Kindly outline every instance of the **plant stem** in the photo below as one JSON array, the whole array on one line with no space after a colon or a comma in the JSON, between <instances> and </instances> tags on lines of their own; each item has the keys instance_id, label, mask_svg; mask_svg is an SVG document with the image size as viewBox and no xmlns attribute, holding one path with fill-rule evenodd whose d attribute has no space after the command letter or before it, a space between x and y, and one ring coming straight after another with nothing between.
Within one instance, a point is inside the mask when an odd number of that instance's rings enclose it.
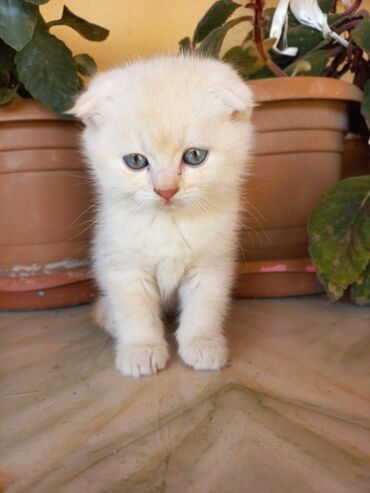
<instances>
[{"instance_id":1,"label":"plant stem","mask_svg":"<svg viewBox=\"0 0 370 493\"><path fill-rule=\"evenodd\" d=\"M350 21L336 28L335 31L338 34L340 34L348 30L349 31L353 29L361 22L362 18L358 18Z\"/></svg>"},{"instance_id":2,"label":"plant stem","mask_svg":"<svg viewBox=\"0 0 370 493\"><path fill-rule=\"evenodd\" d=\"M356 12L361 5L362 1L363 0L355 0L355 2L346 10L341 14L340 15L341 18L350 16L355 12Z\"/></svg>"},{"instance_id":3,"label":"plant stem","mask_svg":"<svg viewBox=\"0 0 370 493\"><path fill-rule=\"evenodd\" d=\"M265 50L263 43L263 18L264 0L255 0L255 3L250 3L246 5L246 8L252 8L254 11L254 26L253 30L254 40L257 50L262 60L265 64L276 76L281 77L287 77L288 75L274 63L268 54Z\"/></svg>"},{"instance_id":4,"label":"plant stem","mask_svg":"<svg viewBox=\"0 0 370 493\"><path fill-rule=\"evenodd\" d=\"M346 73L350 70L350 63L347 63L336 73L335 78L340 78Z\"/></svg>"},{"instance_id":5,"label":"plant stem","mask_svg":"<svg viewBox=\"0 0 370 493\"><path fill-rule=\"evenodd\" d=\"M333 61L329 67L324 71L323 76L329 77L328 76L335 78L338 78L337 71L341 64L346 60L347 56L347 51L344 47L340 52L336 54Z\"/></svg>"},{"instance_id":6,"label":"plant stem","mask_svg":"<svg viewBox=\"0 0 370 493\"><path fill-rule=\"evenodd\" d=\"M53 20L55 21L50 21L45 24L49 30L50 27L52 27L56 25L60 25L60 20Z\"/></svg>"}]
</instances>

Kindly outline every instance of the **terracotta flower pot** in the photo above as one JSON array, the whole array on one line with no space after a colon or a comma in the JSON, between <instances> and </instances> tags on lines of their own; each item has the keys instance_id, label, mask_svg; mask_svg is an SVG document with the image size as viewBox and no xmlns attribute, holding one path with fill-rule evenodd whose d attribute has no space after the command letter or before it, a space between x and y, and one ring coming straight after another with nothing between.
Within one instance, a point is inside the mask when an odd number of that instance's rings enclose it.
<instances>
[{"instance_id":1,"label":"terracotta flower pot","mask_svg":"<svg viewBox=\"0 0 370 493\"><path fill-rule=\"evenodd\" d=\"M352 134L348 134L345 139L342 173L342 179L353 176L358 176L370 174L370 147L367 141L358 135Z\"/></svg>"},{"instance_id":2,"label":"terracotta flower pot","mask_svg":"<svg viewBox=\"0 0 370 493\"><path fill-rule=\"evenodd\" d=\"M256 151L246 191L247 200L244 221L246 225L241 238L240 275L236 290L237 296L276 296L311 293L321 290L308 256L306 225L308 214L323 192L340 178L344 136L347 130L346 104L349 100L360 101L363 95L355 86L333 79L300 77L292 79L268 79L250 82L259 105L254 114L256 130ZM30 100L18 100L0 109L0 273L0 308L39 308L81 303L91 300L95 294L88 265L89 229L91 196L87 176L77 151L77 123L64 121L38 103Z\"/></svg>"},{"instance_id":3,"label":"terracotta flower pot","mask_svg":"<svg viewBox=\"0 0 370 493\"><path fill-rule=\"evenodd\" d=\"M79 128L76 123L63 120L36 101L18 99L0 108L0 308L38 308L80 303L90 300L93 295L93 287L85 281L91 277L86 268L88 262L90 207L92 200L88 177L77 149Z\"/></svg>"},{"instance_id":4,"label":"terracotta flower pot","mask_svg":"<svg viewBox=\"0 0 370 493\"><path fill-rule=\"evenodd\" d=\"M333 79L316 77L298 77L257 80L249 82L259 106L255 109L256 146L249 180L245 188L246 201L243 221L245 225L241 240L242 249L241 256L240 280L236 291L239 296L278 296L307 294L322 291L314 272L306 272L305 267L309 256L307 246L308 240L306 226L310 211L323 193L340 179L345 135L348 127L346 109L348 101L362 101L362 93L358 88L348 83ZM268 266L276 264L288 266L285 271L268 270ZM256 272L255 261L263 261L260 267L267 267L264 271ZM290 270L288 261L294 261L294 276ZM300 260L304 262L299 271Z\"/></svg>"}]
</instances>

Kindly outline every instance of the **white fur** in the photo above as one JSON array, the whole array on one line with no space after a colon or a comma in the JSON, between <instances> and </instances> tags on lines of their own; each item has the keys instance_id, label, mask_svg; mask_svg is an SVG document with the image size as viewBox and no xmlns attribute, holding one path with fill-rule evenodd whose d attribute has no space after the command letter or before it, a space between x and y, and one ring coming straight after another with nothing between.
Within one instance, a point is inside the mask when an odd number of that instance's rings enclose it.
<instances>
[{"instance_id":1,"label":"white fur","mask_svg":"<svg viewBox=\"0 0 370 493\"><path fill-rule=\"evenodd\" d=\"M180 303L180 314L177 335L180 355L185 363L197 369L218 369L227 363L227 347L222 328L234 275L241 185L246 175L246 165L250 151L252 130L250 118L253 105L250 90L229 65L213 60L187 56L164 56L133 63L97 76L77 101L72 111L85 122L83 146L96 182L99 202L94 251L95 274L103 294L96 308L97 318L115 337L117 342L116 365L123 374L132 376L149 375L165 367L169 355L161 318L161 307L178 292ZM184 151L192 147L206 148L209 152L206 162L198 167L185 166L181 159ZM123 162L123 155L136 152L149 158L150 168L140 171L131 171ZM171 203L167 204L153 190L180 187Z\"/></svg>"}]
</instances>

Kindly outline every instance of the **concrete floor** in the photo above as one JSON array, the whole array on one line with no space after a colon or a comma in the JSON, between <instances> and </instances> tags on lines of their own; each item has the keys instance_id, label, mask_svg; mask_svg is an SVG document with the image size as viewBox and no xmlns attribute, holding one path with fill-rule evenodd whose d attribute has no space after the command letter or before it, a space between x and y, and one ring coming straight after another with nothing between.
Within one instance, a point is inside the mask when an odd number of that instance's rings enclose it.
<instances>
[{"instance_id":1,"label":"concrete floor","mask_svg":"<svg viewBox=\"0 0 370 493\"><path fill-rule=\"evenodd\" d=\"M245 493L347 493L370 492L370 310L358 308L346 303L330 304L324 296L276 300L242 300L234 303L227 325L231 349L231 366L218 373L196 373L178 360L174 342L171 361L167 369L156 376L137 380L123 378L114 368L112 340L90 322L88 306L39 312L5 313L0 314L1 365L0 406L0 489L11 493L104 492Z\"/></svg>"}]
</instances>

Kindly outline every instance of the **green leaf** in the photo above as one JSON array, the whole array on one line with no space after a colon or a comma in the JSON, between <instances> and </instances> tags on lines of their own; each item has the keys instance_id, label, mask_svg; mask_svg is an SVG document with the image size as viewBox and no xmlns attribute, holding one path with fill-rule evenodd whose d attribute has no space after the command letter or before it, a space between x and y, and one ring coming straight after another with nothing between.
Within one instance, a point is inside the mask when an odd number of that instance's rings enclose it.
<instances>
[{"instance_id":1,"label":"green leaf","mask_svg":"<svg viewBox=\"0 0 370 493\"><path fill-rule=\"evenodd\" d=\"M218 0L213 4L200 21L197 26L194 33L193 38L193 44L203 41L213 30L222 26L235 10L242 5L240 5L230 0Z\"/></svg>"},{"instance_id":2,"label":"green leaf","mask_svg":"<svg viewBox=\"0 0 370 493\"><path fill-rule=\"evenodd\" d=\"M318 3L320 8L322 12L327 14L332 10L334 6L335 0L319 0Z\"/></svg>"},{"instance_id":3,"label":"green leaf","mask_svg":"<svg viewBox=\"0 0 370 493\"><path fill-rule=\"evenodd\" d=\"M233 65L235 69L239 72L240 76L244 78L248 78L262 68L264 64L258 56L256 56L255 51L250 47L244 49L239 46L235 46L226 52L223 58L225 61Z\"/></svg>"},{"instance_id":4,"label":"green leaf","mask_svg":"<svg viewBox=\"0 0 370 493\"><path fill-rule=\"evenodd\" d=\"M304 60L298 60L296 64L295 64L291 73L291 76L297 76L300 74L309 73L312 67L311 65L308 61Z\"/></svg>"},{"instance_id":5,"label":"green leaf","mask_svg":"<svg viewBox=\"0 0 370 493\"><path fill-rule=\"evenodd\" d=\"M196 50L196 52L206 56L213 57L217 58L221 49L224 39L227 33L230 29L236 25L241 22L245 22L251 19L249 16L243 17L228 21L227 23L220 27L213 30L201 43Z\"/></svg>"},{"instance_id":6,"label":"green leaf","mask_svg":"<svg viewBox=\"0 0 370 493\"><path fill-rule=\"evenodd\" d=\"M49 0L24 0L25 2L30 3L36 5L40 5L45 4L49 2Z\"/></svg>"},{"instance_id":7,"label":"green leaf","mask_svg":"<svg viewBox=\"0 0 370 493\"><path fill-rule=\"evenodd\" d=\"M324 50L317 50L306 55L298 60L295 64L291 65L287 71L288 74L293 76L297 74L297 68L299 64L303 63L307 63L309 66L308 70L299 71L303 74L301 75L310 76L318 76L322 73L326 66L328 62L329 58L328 52Z\"/></svg>"},{"instance_id":8,"label":"green leaf","mask_svg":"<svg viewBox=\"0 0 370 493\"><path fill-rule=\"evenodd\" d=\"M77 65L77 69L80 74L84 76L92 76L96 73L97 69L97 68L96 64L94 60L90 55L86 54L81 54L74 56L74 61L75 61Z\"/></svg>"},{"instance_id":9,"label":"green leaf","mask_svg":"<svg viewBox=\"0 0 370 493\"><path fill-rule=\"evenodd\" d=\"M370 80L368 80L365 85L362 104L361 105L361 112L364 117L366 122L369 129L370 131Z\"/></svg>"},{"instance_id":10,"label":"green leaf","mask_svg":"<svg viewBox=\"0 0 370 493\"><path fill-rule=\"evenodd\" d=\"M344 295L345 289L345 288L334 283L328 279L326 279L318 274L319 281L322 283L328 296L331 300L336 301L340 299Z\"/></svg>"},{"instance_id":11,"label":"green leaf","mask_svg":"<svg viewBox=\"0 0 370 493\"><path fill-rule=\"evenodd\" d=\"M262 60L254 43L251 42L246 44L244 50L241 46L236 46L227 51L223 57L224 61L232 64L242 77L247 79L259 71L264 67L264 63ZM275 40L271 38L263 41L264 49L267 53L272 47Z\"/></svg>"},{"instance_id":12,"label":"green leaf","mask_svg":"<svg viewBox=\"0 0 370 493\"><path fill-rule=\"evenodd\" d=\"M356 283L353 284L350 289L350 297L352 302L360 306L370 306L370 263L367 268L364 272L359 278Z\"/></svg>"},{"instance_id":13,"label":"green leaf","mask_svg":"<svg viewBox=\"0 0 370 493\"><path fill-rule=\"evenodd\" d=\"M182 53L189 53L192 51L192 47L190 38L189 37L185 37L179 41L179 46L181 54Z\"/></svg>"},{"instance_id":14,"label":"green leaf","mask_svg":"<svg viewBox=\"0 0 370 493\"><path fill-rule=\"evenodd\" d=\"M338 183L331 189L324 194L310 215L308 226L309 238L309 250L320 275L325 281L340 289L344 289L359 280L370 259L370 176L362 176L344 180Z\"/></svg>"},{"instance_id":15,"label":"green leaf","mask_svg":"<svg viewBox=\"0 0 370 493\"><path fill-rule=\"evenodd\" d=\"M36 22L38 10L34 5L22 2L22 0L0 0L0 36L6 44L18 51L22 49L32 38Z\"/></svg>"},{"instance_id":16,"label":"green leaf","mask_svg":"<svg viewBox=\"0 0 370 493\"><path fill-rule=\"evenodd\" d=\"M106 39L110 31L98 25L89 22L76 15L72 12L64 5L62 16L60 19L46 23L50 27L57 25L66 25L72 28L85 38L91 41L102 41Z\"/></svg>"},{"instance_id":17,"label":"green leaf","mask_svg":"<svg viewBox=\"0 0 370 493\"><path fill-rule=\"evenodd\" d=\"M358 46L369 54L370 54L370 17L368 17L363 19L361 23L352 31L352 37Z\"/></svg>"},{"instance_id":18,"label":"green leaf","mask_svg":"<svg viewBox=\"0 0 370 493\"><path fill-rule=\"evenodd\" d=\"M204 39L195 52L211 57L217 58L221 49L223 42L229 28L226 23L225 25L215 29Z\"/></svg>"},{"instance_id":19,"label":"green leaf","mask_svg":"<svg viewBox=\"0 0 370 493\"><path fill-rule=\"evenodd\" d=\"M262 68L255 73L250 76L251 81L252 80L255 80L267 78L275 78L276 76L268 67L264 66Z\"/></svg>"},{"instance_id":20,"label":"green leaf","mask_svg":"<svg viewBox=\"0 0 370 493\"><path fill-rule=\"evenodd\" d=\"M301 56L316 47L318 44L323 42L322 33L312 28L305 26L300 25L288 28L288 46L297 47L298 49L298 55ZM331 43L331 38L327 39L327 44Z\"/></svg>"},{"instance_id":21,"label":"green leaf","mask_svg":"<svg viewBox=\"0 0 370 493\"><path fill-rule=\"evenodd\" d=\"M14 66L14 58L16 53L14 49L9 46L0 39L0 71L9 70Z\"/></svg>"},{"instance_id":22,"label":"green leaf","mask_svg":"<svg viewBox=\"0 0 370 493\"><path fill-rule=\"evenodd\" d=\"M313 76L317 76L321 75L325 68L329 60L329 56L328 51L324 50L318 50L307 54L303 59L311 64L311 69L307 75Z\"/></svg>"},{"instance_id":23,"label":"green leaf","mask_svg":"<svg viewBox=\"0 0 370 493\"><path fill-rule=\"evenodd\" d=\"M36 99L41 101L47 106L60 113L71 107L73 98L77 92L78 86L77 66L73 58L71 51L66 47L64 43L48 33L40 32L36 32L31 42L20 52L15 57L16 65L20 80L24 85L28 92Z\"/></svg>"},{"instance_id":24,"label":"green leaf","mask_svg":"<svg viewBox=\"0 0 370 493\"><path fill-rule=\"evenodd\" d=\"M6 104L7 103L11 101L16 94L17 92L18 87L17 86L13 88L1 87L0 90L0 105Z\"/></svg>"}]
</instances>

